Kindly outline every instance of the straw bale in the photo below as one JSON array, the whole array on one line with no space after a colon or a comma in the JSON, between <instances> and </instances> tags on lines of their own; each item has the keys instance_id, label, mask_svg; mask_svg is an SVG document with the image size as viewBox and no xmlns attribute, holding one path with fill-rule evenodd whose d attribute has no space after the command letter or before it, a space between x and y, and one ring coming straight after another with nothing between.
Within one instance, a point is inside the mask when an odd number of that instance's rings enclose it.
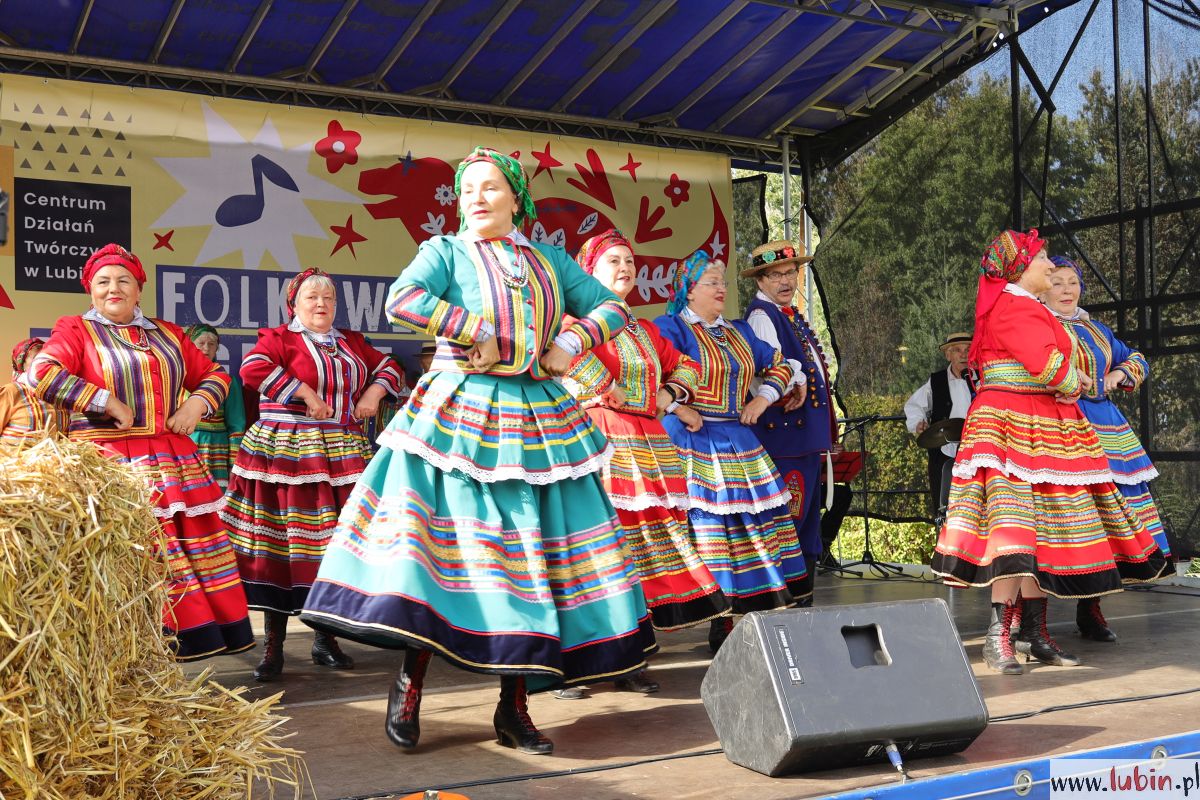
<instances>
[{"instance_id":1,"label":"straw bale","mask_svg":"<svg viewBox=\"0 0 1200 800\"><path fill-rule=\"evenodd\" d=\"M150 489L134 472L102 456L92 445L48 438L20 448L0 448L0 798L16 800L229 800L263 794L299 797L308 775L299 753L282 744L285 718L275 713L280 695L253 701L210 680L208 672L189 680L174 660L161 624L165 591L161 533L150 510Z\"/></svg>"}]
</instances>

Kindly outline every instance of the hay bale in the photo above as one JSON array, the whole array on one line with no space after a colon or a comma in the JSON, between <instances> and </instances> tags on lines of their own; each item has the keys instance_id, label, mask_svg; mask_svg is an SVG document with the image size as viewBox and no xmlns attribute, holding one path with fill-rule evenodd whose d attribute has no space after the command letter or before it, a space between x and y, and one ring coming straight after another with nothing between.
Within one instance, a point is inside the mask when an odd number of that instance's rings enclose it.
<instances>
[{"instance_id":1,"label":"hay bale","mask_svg":"<svg viewBox=\"0 0 1200 800\"><path fill-rule=\"evenodd\" d=\"M150 510L150 489L132 471L102 456L93 446L48 438L21 448L0 448L0 798L49 800L137 800L153 798L224 800L249 796L252 786L300 797L306 771L299 753L281 745L283 717L273 713L280 695L254 702L209 680L207 672L190 681L174 661L160 621L166 595L160 531Z\"/></svg>"}]
</instances>

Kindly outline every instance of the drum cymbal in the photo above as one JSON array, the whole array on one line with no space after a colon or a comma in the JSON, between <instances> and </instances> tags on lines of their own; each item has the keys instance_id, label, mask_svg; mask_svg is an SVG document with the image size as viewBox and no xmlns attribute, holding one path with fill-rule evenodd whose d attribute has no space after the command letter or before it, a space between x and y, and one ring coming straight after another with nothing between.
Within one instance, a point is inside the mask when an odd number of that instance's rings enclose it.
<instances>
[{"instance_id":1,"label":"drum cymbal","mask_svg":"<svg viewBox=\"0 0 1200 800\"><path fill-rule=\"evenodd\" d=\"M928 449L935 449L940 448L946 444L960 442L965 419L959 418L951 418L930 424L928 428L917 437L918 446Z\"/></svg>"}]
</instances>

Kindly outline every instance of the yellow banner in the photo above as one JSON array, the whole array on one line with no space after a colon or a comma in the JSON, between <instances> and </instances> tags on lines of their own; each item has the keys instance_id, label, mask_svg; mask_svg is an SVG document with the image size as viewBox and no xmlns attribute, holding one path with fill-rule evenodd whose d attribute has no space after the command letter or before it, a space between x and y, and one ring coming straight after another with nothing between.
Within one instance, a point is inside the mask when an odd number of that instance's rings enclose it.
<instances>
[{"instance_id":1,"label":"yellow banner","mask_svg":"<svg viewBox=\"0 0 1200 800\"><path fill-rule=\"evenodd\" d=\"M80 313L90 305L78 279L89 253L111 240L128 246L142 259L150 279L141 297L145 312L185 325L201 321L222 331L222 361L238 363L259 329L284 323L283 290L291 273L315 265L339 276L339 325L364 332L383 348L407 357L416 347L415 337L389 328L383 309L387 287L427 238L459 229L453 183L454 167L476 144L516 154L529 171L540 217L526 232L532 239L561 245L574 255L585 238L615 225L634 242L640 285L629 300L649 317L667 300L675 263L701 247L726 260L731 249L729 164L725 157L563 137L215 98L184 93L6 75L0 93L0 187L10 195L6 242L0 249L0 343L8 349L22 337L48 331L59 316Z\"/></svg>"}]
</instances>

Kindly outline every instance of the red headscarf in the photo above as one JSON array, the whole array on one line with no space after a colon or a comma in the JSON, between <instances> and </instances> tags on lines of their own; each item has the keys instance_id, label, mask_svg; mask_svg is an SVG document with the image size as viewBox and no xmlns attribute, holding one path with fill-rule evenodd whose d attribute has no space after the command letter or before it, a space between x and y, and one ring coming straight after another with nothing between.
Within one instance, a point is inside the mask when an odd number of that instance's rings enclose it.
<instances>
[{"instance_id":1,"label":"red headscarf","mask_svg":"<svg viewBox=\"0 0 1200 800\"><path fill-rule=\"evenodd\" d=\"M597 262L602 254L614 246L624 246L632 250L632 246L628 239L618 230L614 228L593 236L584 242L577 256L576 260L580 267L588 274L593 274Z\"/></svg>"},{"instance_id":2,"label":"red headscarf","mask_svg":"<svg viewBox=\"0 0 1200 800\"><path fill-rule=\"evenodd\" d=\"M985 251L981 263L981 274L977 291L975 314L975 331L968 362L973 365L977 364L977 353L983 339L984 321L1008 284L1017 282L1033 259L1046 246L1046 242L1039 237L1037 229L1032 229L1027 233L1007 230L995 238Z\"/></svg>"},{"instance_id":3,"label":"red headscarf","mask_svg":"<svg viewBox=\"0 0 1200 800\"><path fill-rule=\"evenodd\" d=\"M26 367L25 363L30 350L36 347L44 347L45 341L39 338L34 337L25 339L17 343L12 352L12 366L14 374L19 374L24 372Z\"/></svg>"},{"instance_id":4,"label":"red headscarf","mask_svg":"<svg viewBox=\"0 0 1200 800\"><path fill-rule=\"evenodd\" d=\"M104 267L112 265L119 265L129 270L137 281L140 289L145 284L147 276L139 258L122 246L111 242L93 253L86 263L82 275L81 282L85 289L90 292L92 279L98 271Z\"/></svg>"},{"instance_id":5,"label":"red headscarf","mask_svg":"<svg viewBox=\"0 0 1200 800\"><path fill-rule=\"evenodd\" d=\"M294 276L288 285L286 295L286 304L288 311L290 317L294 317L296 300L300 289L303 283L309 278L315 276L322 276L329 277L329 274L318 268L314 267L310 267Z\"/></svg>"}]
</instances>

